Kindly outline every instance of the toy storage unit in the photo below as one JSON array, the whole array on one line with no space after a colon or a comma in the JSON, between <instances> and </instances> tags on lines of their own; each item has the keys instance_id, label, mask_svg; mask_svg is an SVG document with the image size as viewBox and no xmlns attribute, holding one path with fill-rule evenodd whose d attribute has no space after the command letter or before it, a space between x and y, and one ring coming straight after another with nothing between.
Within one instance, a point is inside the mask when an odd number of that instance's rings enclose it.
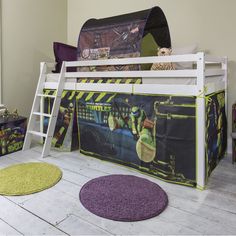
<instances>
[{"instance_id":1,"label":"toy storage unit","mask_svg":"<svg viewBox=\"0 0 236 236\"><path fill-rule=\"evenodd\" d=\"M6 118L0 118L0 156L8 154L22 149L26 130L27 120L25 117L21 117L15 118L10 118L12 117Z\"/></svg>"}]
</instances>

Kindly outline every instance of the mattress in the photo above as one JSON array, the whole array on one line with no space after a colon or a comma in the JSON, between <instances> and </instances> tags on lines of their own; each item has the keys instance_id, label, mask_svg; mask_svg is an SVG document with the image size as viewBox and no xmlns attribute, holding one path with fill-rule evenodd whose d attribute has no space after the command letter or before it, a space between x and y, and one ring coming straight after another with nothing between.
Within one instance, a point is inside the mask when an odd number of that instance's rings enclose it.
<instances>
[{"instance_id":1,"label":"mattress","mask_svg":"<svg viewBox=\"0 0 236 236\"><path fill-rule=\"evenodd\" d=\"M196 84L196 78L189 78L187 77L183 78L175 77L177 78L170 77L172 78L164 78L159 77L155 78L143 78L143 81L142 79L143 84L179 84L188 85L192 85ZM59 73L49 73L51 74L47 74L46 81L47 82L57 82L59 77ZM212 83L224 81L222 76L214 76L216 77L211 76L206 78L206 83ZM66 78L66 82L77 82L77 79L75 78Z\"/></svg>"},{"instance_id":2,"label":"mattress","mask_svg":"<svg viewBox=\"0 0 236 236\"><path fill-rule=\"evenodd\" d=\"M57 73L50 73L46 75L46 82L58 82L59 76L61 74ZM66 78L66 82L75 82L78 80L75 78Z\"/></svg>"},{"instance_id":3,"label":"mattress","mask_svg":"<svg viewBox=\"0 0 236 236\"><path fill-rule=\"evenodd\" d=\"M179 84L188 85L192 85L196 84L197 79L196 78L184 77L185 78L178 77L172 78L174 77L166 78L167 77L163 78L159 77L157 78L143 78L142 82L144 83L142 84ZM205 78L205 82L206 84L210 83L214 83L218 82L223 81L223 76L210 76L212 77L207 77Z\"/></svg>"}]
</instances>

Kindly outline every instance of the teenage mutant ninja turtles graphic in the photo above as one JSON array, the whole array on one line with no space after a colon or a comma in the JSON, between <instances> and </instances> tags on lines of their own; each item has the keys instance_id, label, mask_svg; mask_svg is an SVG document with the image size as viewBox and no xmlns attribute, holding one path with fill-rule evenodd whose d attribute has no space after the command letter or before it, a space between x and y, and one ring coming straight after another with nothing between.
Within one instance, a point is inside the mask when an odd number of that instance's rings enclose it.
<instances>
[{"instance_id":1,"label":"teenage mutant ninja turtles graphic","mask_svg":"<svg viewBox=\"0 0 236 236\"><path fill-rule=\"evenodd\" d=\"M141 109L137 106L133 106L135 107L132 107L130 116L131 120L131 126L133 135L137 137L137 138L140 137L141 132L143 127L143 123L146 118L146 116L145 111Z\"/></svg>"},{"instance_id":2,"label":"teenage mutant ninja turtles graphic","mask_svg":"<svg viewBox=\"0 0 236 236\"><path fill-rule=\"evenodd\" d=\"M223 135L223 115L224 113L220 111L223 109L224 109L225 103L225 98L224 93L221 93L217 94L217 100L219 105L218 107L218 111L217 128L217 143L219 155L221 155L223 147L222 145Z\"/></svg>"},{"instance_id":3,"label":"teenage mutant ninja turtles graphic","mask_svg":"<svg viewBox=\"0 0 236 236\"><path fill-rule=\"evenodd\" d=\"M209 176L210 174L217 164L217 163L224 154L226 147L226 136L227 138L226 126L225 105L225 96L224 92L223 92L215 94L211 94L207 99L206 129L207 129L206 136L206 144L207 168L207 172Z\"/></svg>"},{"instance_id":4,"label":"teenage mutant ninja turtles graphic","mask_svg":"<svg viewBox=\"0 0 236 236\"><path fill-rule=\"evenodd\" d=\"M112 131L119 128L128 128L132 134L134 139L137 141L136 146L137 156L138 154L139 159L145 162L150 162L155 158L156 150L155 138L153 134L154 130L154 125L153 121L149 120L148 119L144 110L137 106L133 106L130 113L129 117L124 117L118 118L114 117L112 113L109 114L108 120L108 124L111 131Z\"/></svg>"},{"instance_id":5,"label":"teenage mutant ninja turtles graphic","mask_svg":"<svg viewBox=\"0 0 236 236\"><path fill-rule=\"evenodd\" d=\"M14 127L14 124L10 123L5 126L6 127L2 126L0 130L0 156L3 155L20 150L23 146L24 139L25 133L26 120L19 124L15 124L18 125Z\"/></svg>"},{"instance_id":6,"label":"teenage mutant ninja turtles graphic","mask_svg":"<svg viewBox=\"0 0 236 236\"><path fill-rule=\"evenodd\" d=\"M182 105L174 105L171 98L167 97L164 101L154 101L148 106L133 105L128 102L128 98L126 101L130 107L130 111L128 116L122 116L122 107L121 103L115 105L116 110L119 113L110 112L108 118L108 123L109 129L113 132L117 130L128 129L135 141L135 151L141 163L140 164L142 169L146 169L154 174L170 180L193 184L180 170L178 161L176 162L175 150L172 150L172 145L166 147L166 140L156 138L163 135L157 133L158 120L168 121L169 123L178 122L178 120L185 120L189 119L193 120L192 124L194 124L195 116L170 114L162 111L163 107L166 109L178 110L178 106L182 107ZM158 110L160 106L162 109ZM158 151L159 149L163 151ZM164 149L165 155L163 152ZM192 110L191 104L190 106Z\"/></svg>"},{"instance_id":7,"label":"teenage mutant ninja turtles graphic","mask_svg":"<svg viewBox=\"0 0 236 236\"><path fill-rule=\"evenodd\" d=\"M72 115L74 111L74 107L73 103L69 103L69 107L65 107L61 106L60 105L59 112L58 122L60 122L60 129L58 129L56 133L55 133L53 138L52 139L52 145L56 147L59 147L61 145L60 142L61 137L65 136L65 134L67 131L69 125L72 118Z\"/></svg>"},{"instance_id":8,"label":"teenage mutant ninja turtles graphic","mask_svg":"<svg viewBox=\"0 0 236 236\"><path fill-rule=\"evenodd\" d=\"M54 147L60 150L67 151L74 150L78 148L78 143L77 126L75 122L74 124L75 106L75 100L76 92L74 91L63 91L62 96L62 100L60 105L55 129L54 134L52 140L52 147ZM53 99L49 98L47 98L46 100L45 98L44 112L50 114L53 104ZM44 132L46 132L48 125L49 120L46 116L44 119ZM44 93L47 94L52 95L56 92L53 90L45 90Z\"/></svg>"},{"instance_id":9,"label":"teenage mutant ninja turtles graphic","mask_svg":"<svg viewBox=\"0 0 236 236\"><path fill-rule=\"evenodd\" d=\"M195 99L187 97L161 96L147 96L122 94L98 93L94 92L91 98L90 93L84 93L83 97L79 96L77 102L79 131L80 137L80 147L82 153L95 156L95 157L126 165L161 178L190 185L194 185L195 177L196 164L195 126L196 122L195 117Z\"/></svg>"}]
</instances>

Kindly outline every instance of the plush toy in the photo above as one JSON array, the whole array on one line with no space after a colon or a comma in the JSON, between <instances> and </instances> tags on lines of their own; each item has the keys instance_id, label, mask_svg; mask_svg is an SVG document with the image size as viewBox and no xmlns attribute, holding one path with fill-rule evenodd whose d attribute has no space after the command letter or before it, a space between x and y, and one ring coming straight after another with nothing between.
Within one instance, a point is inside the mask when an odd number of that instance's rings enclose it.
<instances>
[{"instance_id":1,"label":"plush toy","mask_svg":"<svg viewBox=\"0 0 236 236\"><path fill-rule=\"evenodd\" d=\"M19 118L18 112L17 109L14 109L11 115L13 115L11 116L15 119Z\"/></svg>"},{"instance_id":2,"label":"plush toy","mask_svg":"<svg viewBox=\"0 0 236 236\"><path fill-rule=\"evenodd\" d=\"M175 68L173 64L174 63L168 62L162 62L158 63L153 63L152 68L151 66L151 70L174 70ZM157 54L159 56L167 56L171 55L172 51L172 49L170 48L159 48Z\"/></svg>"}]
</instances>

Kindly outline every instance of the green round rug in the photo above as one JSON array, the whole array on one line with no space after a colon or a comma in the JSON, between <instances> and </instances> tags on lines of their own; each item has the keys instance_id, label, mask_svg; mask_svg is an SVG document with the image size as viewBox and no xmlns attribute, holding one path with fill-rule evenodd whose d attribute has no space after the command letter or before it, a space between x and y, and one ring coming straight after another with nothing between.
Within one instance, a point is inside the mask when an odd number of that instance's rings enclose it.
<instances>
[{"instance_id":1,"label":"green round rug","mask_svg":"<svg viewBox=\"0 0 236 236\"><path fill-rule=\"evenodd\" d=\"M57 183L61 179L62 175L62 171L56 166L51 164L45 163L41 163L33 162L31 163L26 163L13 165L6 168L0 170L0 195L9 195L13 196L20 195L25 195L35 193L46 189L51 187Z\"/></svg>"}]
</instances>

